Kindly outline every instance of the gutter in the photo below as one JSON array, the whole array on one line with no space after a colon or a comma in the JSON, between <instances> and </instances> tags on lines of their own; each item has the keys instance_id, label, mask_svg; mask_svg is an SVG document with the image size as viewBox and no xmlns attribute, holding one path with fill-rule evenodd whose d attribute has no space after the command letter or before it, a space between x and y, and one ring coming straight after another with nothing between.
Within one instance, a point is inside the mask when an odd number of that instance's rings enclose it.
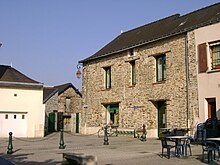
<instances>
[{"instance_id":1,"label":"gutter","mask_svg":"<svg viewBox=\"0 0 220 165\"><path fill-rule=\"evenodd\" d=\"M38 88L43 87L43 83L32 83L18 82L14 82L4 81L0 81L0 86L19 86L34 87L40 87Z\"/></svg>"}]
</instances>

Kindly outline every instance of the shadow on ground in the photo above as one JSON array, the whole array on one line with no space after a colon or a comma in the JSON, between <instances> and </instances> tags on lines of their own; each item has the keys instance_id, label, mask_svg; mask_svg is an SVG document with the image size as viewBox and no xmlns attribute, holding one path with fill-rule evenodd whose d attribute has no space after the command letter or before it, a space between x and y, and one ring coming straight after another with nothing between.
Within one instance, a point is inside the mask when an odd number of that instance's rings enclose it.
<instances>
[{"instance_id":1,"label":"shadow on ground","mask_svg":"<svg viewBox=\"0 0 220 165\"><path fill-rule=\"evenodd\" d=\"M57 164L62 165L63 163L63 161L57 161L50 159L46 160L42 162L40 160L36 161L28 161L27 159L28 155L32 155L35 153L25 154L20 154L16 155L10 154L12 155L8 155L1 153L0 152L0 157L2 157L7 160L15 164L16 165L59 165Z\"/></svg>"}]
</instances>

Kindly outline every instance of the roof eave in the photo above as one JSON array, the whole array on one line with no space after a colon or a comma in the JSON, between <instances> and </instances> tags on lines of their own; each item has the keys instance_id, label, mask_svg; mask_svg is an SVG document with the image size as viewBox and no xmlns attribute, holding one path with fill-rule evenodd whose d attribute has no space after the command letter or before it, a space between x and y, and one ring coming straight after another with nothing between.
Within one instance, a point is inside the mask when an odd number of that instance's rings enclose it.
<instances>
[{"instance_id":1,"label":"roof eave","mask_svg":"<svg viewBox=\"0 0 220 165\"><path fill-rule=\"evenodd\" d=\"M6 86L19 87L17 86L22 87L31 87L36 88L34 87L39 88L43 88L43 84L41 83L31 83L17 82L12 82L4 81L0 81L0 86Z\"/></svg>"}]
</instances>

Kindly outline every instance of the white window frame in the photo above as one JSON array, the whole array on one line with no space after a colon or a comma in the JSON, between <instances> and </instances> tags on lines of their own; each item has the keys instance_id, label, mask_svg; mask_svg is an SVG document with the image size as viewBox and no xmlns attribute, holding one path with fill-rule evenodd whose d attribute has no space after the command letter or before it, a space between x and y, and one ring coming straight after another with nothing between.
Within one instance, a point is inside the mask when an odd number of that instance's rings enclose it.
<instances>
[{"instance_id":1,"label":"white window frame","mask_svg":"<svg viewBox=\"0 0 220 165\"><path fill-rule=\"evenodd\" d=\"M212 71L213 70L220 69L220 45L220 41L218 41L216 42L210 43L209 46L209 55L210 59L209 57L210 61L210 64L209 69L210 67ZM214 54L218 56L218 58L215 58L219 60L217 63L218 64L213 64L213 54L212 50L213 52L213 47L218 47L219 51L218 49L218 53ZM219 67L217 67L218 65Z\"/></svg>"}]
</instances>

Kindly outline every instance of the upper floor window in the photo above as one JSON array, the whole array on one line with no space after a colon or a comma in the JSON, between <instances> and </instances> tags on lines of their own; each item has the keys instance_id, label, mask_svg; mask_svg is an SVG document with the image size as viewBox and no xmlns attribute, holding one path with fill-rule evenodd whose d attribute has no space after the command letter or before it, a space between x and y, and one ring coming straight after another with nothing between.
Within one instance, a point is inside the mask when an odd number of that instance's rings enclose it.
<instances>
[{"instance_id":1,"label":"upper floor window","mask_svg":"<svg viewBox=\"0 0 220 165\"><path fill-rule=\"evenodd\" d=\"M212 67L212 69L220 69L220 42L216 43L212 45L211 43L210 46L211 59L212 63L211 61Z\"/></svg>"},{"instance_id":2,"label":"upper floor window","mask_svg":"<svg viewBox=\"0 0 220 165\"><path fill-rule=\"evenodd\" d=\"M107 67L103 69L105 69L105 88L107 89L111 88L111 67Z\"/></svg>"},{"instance_id":3,"label":"upper floor window","mask_svg":"<svg viewBox=\"0 0 220 165\"><path fill-rule=\"evenodd\" d=\"M163 55L159 56L156 57L156 81L162 81L166 80L166 57L164 53Z\"/></svg>"},{"instance_id":4,"label":"upper floor window","mask_svg":"<svg viewBox=\"0 0 220 165\"><path fill-rule=\"evenodd\" d=\"M205 43L199 44L198 47L198 71L199 73L203 73L207 71L208 70L213 70L220 69L220 41L216 41L218 42Z\"/></svg>"},{"instance_id":5,"label":"upper floor window","mask_svg":"<svg viewBox=\"0 0 220 165\"><path fill-rule=\"evenodd\" d=\"M136 72L135 65L135 61L131 61L130 63L131 67L131 85L135 85L136 83Z\"/></svg>"},{"instance_id":6,"label":"upper floor window","mask_svg":"<svg viewBox=\"0 0 220 165\"><path fill-rule=\"evenodd\" d=\"M70 98L66 98L66 105L65 109L68 113L70 110L70 105L71 99Z\"/></svg>"}]
</instances>

